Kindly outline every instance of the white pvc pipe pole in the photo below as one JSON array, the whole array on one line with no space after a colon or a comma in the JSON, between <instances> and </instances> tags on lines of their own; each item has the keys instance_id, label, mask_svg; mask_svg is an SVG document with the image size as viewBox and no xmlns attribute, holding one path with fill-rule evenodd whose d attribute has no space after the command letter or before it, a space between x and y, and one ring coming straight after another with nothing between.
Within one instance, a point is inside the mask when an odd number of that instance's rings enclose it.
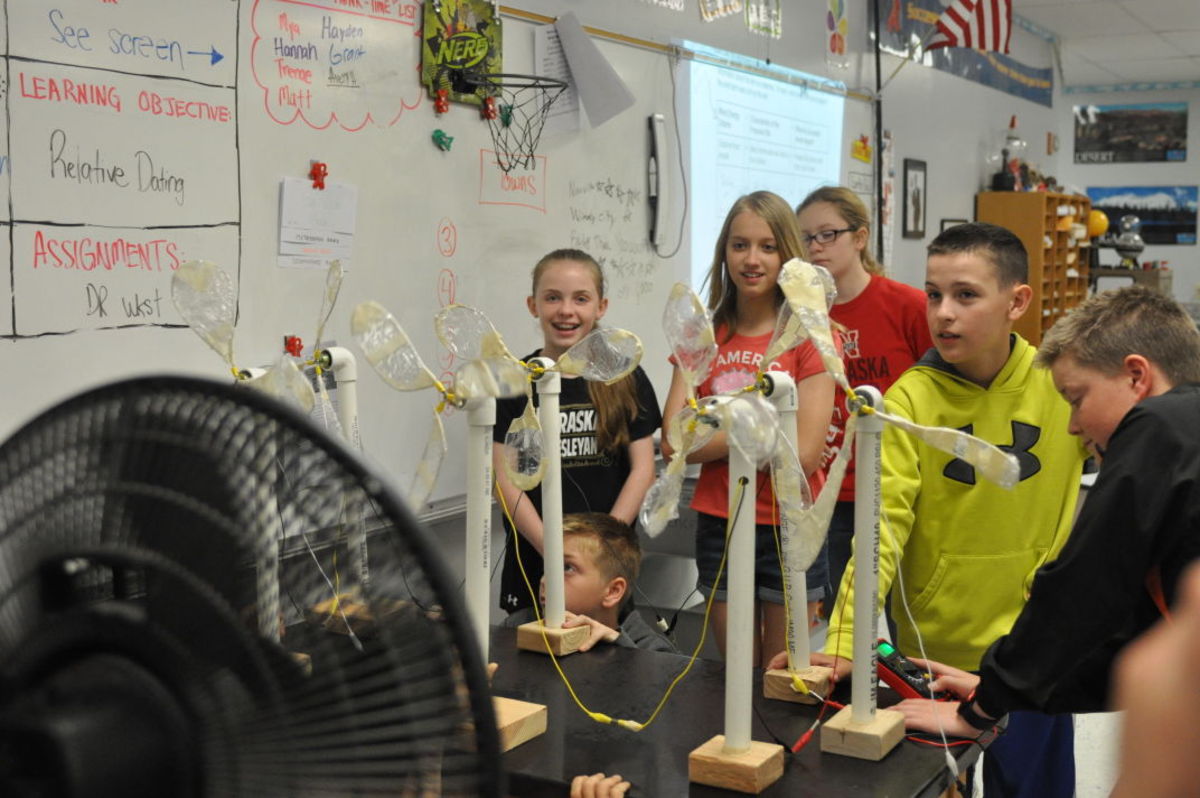
<instances>
[{"instance_id":1,"label":"white pvc pipe pole","mask_svg":"<svg viewBox=\"0 0 1200 798\"><path fill-rule=\"evenodd\" d=\"M807 580L805 570L798 561L800 553L798 541L794 539L798 532L787 524L786 519L780 517L781 546L783 553L788 605L790 609L789 626L787 632L787 645L790 670L800 670L810 666L810 650L807 605ZM792 450L798 451L796 416L798 408L798 396L794 380L785 372L771 371L766 375L771 387L767 396L779 413L779 425Z\"/></svg>"},{"instance_id":2,"label":"white pvc pipe pole","mask_svg":"<svg viewBox=\"0 0 1200 798\"><path fill-rule=\"evenodd\" d=\"M749 749L751 741L753 654L754 615L756 466L734 446L729 445L729 518L734 520L728 559L726 647L725 724L725 753L738 753Z\"/></svg>"},{"instance_id":3,"label":"white pvc pipe pole","mask_svg":"<svg viewBox=\"0 0 1200 798\"><path fill-rule=\"evenodd\" d=\"M852 685L852 723L867 724L874 720L877 704L876 641L878 621L877 608L881 495L880 451L883 422L875 415L867 414L858 417L855 457L855 522L854 527L855 573ZM869 385L854 389L859 396L873 407L882 409L883 403L881 394Z\"/></svg>"},{"instance_id":4,"label":"white pvc pipe pole","mask_svg":"<svg viewBox=\"0 0 1200 798\"><path fill-rule=\"evenodd\" d=\"M361 441L359 433L357 402L357 365L353 352L343 347L330 347L323 350L318 357L321 367L332 370L336 379L338 421L345 439L349 446L356 451L361 450ZM357 575L360 584L365 586L369 580L369 560L365 521L361 514L356 518L348 518L347 545L350 572Z\"/></svg>"},{"instance_id":5,"label":"white pvc pipe pole","mask_svg":"<svg viewBox=\"0 0 1200 798\"><path fill-rule=\"evenodd\" d=\"M561 465L559 403L561 384L561 374L547 370L536 380L539 399L538 415L543 437L543 457L545 470L541 485L541 513L543 525L543 555L546 602L543 617L546 628L561 628L565 620L565 605L562 521ZM536 358L535 362L547 369L554 365L548 358Z\"/></svg>"},{"instance_id":6,"label":"white pvc pipe pole","mask_svg":"<svg viewBox=\"0 0 1200 798\"><path fill-rule=\"evenodd\" d=\"M343 347L330 347L323 350L322 364L333 371L336 379L338 402L337 410L339 423L346 439L351 447L356 450L361 450L361 442L358 413L357 390L357 364L353 352Z\"/></svg>"},{"instance_id":7,"label":"white pvc pipe pole","mask_svg":"<svg viewBox=\"0 0 1200 798\"><path fill-rule=\"evenodd\" d=\"M492 482L492 432L496 418L496 403L494 397L468 400L466 408L468 420L467 465L467 501L465 559L465 595L469 614L473 620L481 651L486 656L489 646L489 622L491 503L490 487Z\"/></svg>"}]
</instances>

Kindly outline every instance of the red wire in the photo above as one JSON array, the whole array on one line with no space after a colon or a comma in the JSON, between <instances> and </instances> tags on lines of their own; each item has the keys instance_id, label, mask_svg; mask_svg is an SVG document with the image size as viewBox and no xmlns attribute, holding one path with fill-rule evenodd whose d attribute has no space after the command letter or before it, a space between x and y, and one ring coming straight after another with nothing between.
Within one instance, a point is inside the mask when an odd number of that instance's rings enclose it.
<instances>
[{"instance_id":1,"label":"red wire","mask_svg":"<svg viewBox=\"0 0 1200 798\"><path fill-rule=\"evenodd\" d=\"M816 719L811 727L793 744L791 751L796 754L807 744L822 721L827 708L832 706L836 710L845 709L844 705L826 698L822 703ZM838 612L837 624L838 628L834 641L835 652L839 651L840 638L842 631L842 621L845 609L845 601ZM837 667L840 657L840 653L835 653L834 658L833 671L829 691L831 695L838 682ZM851 583L853 586L853 574Z\"/></svg>"}]
</instances>

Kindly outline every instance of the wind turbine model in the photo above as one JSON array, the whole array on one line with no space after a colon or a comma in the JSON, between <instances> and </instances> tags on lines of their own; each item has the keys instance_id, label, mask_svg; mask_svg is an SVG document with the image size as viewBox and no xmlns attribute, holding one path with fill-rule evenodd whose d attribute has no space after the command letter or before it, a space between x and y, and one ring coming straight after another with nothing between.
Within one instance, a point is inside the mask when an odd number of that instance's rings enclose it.
<instances>
[{"instance_id":1,"label":"wind turbine model","mask_svg":"<svg viewBox=\"0 0 1200 798\"><path fill-rule=\"evenodd\" d=\"M530 378L538 379L543 395L539 416L533 413L531 400L524 415L513 423L505 438L509 455L503 464L512 482L524 491L538 485L544 473L558 478L558 408L541 386L553 383L556 401L559 373L578 374L591 379L617 379L632 371L640 359L641 347L635 336L620 330L595 330L565 353L556 364L549 361L527 364L513 356L485 314L473 308L455 304L442 309L434 320L439 340L463 362L451 388L441 383L424 364L411 341L395 318L377 302L364 302L354 310L351 329L372 366L387 383L404 392L434 387L442 396L433 414L434 422L408 498L415 507L423 503L434 485L447 446L439 412L448 405L467 409L469 430L467 464L468 495L465 582L466 599L482 652L488 649L490 566L490 491L492 479L492 437L496 399L528 393ZM507 750L545 731L546 707L498 697L494 698L503 750ZM551 517L542 506L546 531L547 593L553 595L553 563L557 563L558 628L527 628L524 638L536 636L537 650L545 650L544 631L548 639L561 634L563 577L560 498L557 515L557 559L551 557ZM552 493L550 478L543 488L543 500ZM543 421L550 434L543 440ZM542 456L546 445L551 455Z\"/></svg>"},{"instance_id":2,"label":"wind turbine model","mask_svg":"<svg viewBox=\"0 0 1200 798\"><path fill-rule=\"evenodd\" d=\"M668 440L676 454L647 497L640 516L649 534L655 535L676 515L686 456L706 443L718 428L725 430L729 444L730 478L729 514L730 523L726 676L725 734L716 736L690 753L689 771L692 781L759 793L781 776L783 767L782 746L751 740L752 635L755 543L752 487L758 467L769 462L785 531L798 530L812 500L795 449L795 387L789 375L775 372L759 375L754 384L735 394L711 396L697 402L695 393L719 351L709 315L698 298L685 284L674 286L664 313L664 329L687 390L687 403L668 423ZM788 591L805 597L804 572L820 550L820 538L814 543L788 531ZM762 361L769 364L804 339L805 328L786 306ZM828 669L807 674L817 688L828 682ZM782 424L777 411L764 396L777 396L787 420ZM811 279L825 285L815 267L808 266ZM807 662L807 629L801 626ZM751 510L742 507L749 493ZM797 268L795 260L783 268Z\"/></svg>"},{"instance_id":3,"label":"wind turbine model","mask_svg":"<svg viewBox=\"0 0 1200 798\"><path fill-rule=\"evenodd\" d=\"M180 265L172 277L172 299L179 313L200 338L223 358L236 380L268 393L309 413L316 407L318 419L327 429L342 431L323 382L318 375L316 395L291 356L285 354L267 370L241 368L236 365L233 349L237 310L235 286L232 278L216 264L208 261L189 261ZM259 552L256 566L259 572L258 585L260 594L258 623L261 633L278 640L280 609L278 590L278 537L272 550ZM361 513L351 511L350 533L351 571L366 579L365 544ZM338 294L343 273L339 262L334 260L327 275L326 289L318 322L318 340ZM351 429L357 429L353 398L342 395L342 409L351 414L346 417L354 420ZM329 356L331 361L352 364L352 358L339 354ZM275 452L266 452L270 460L277 460ZM273 513L276 508L264 506L264 512ZM342 612L342 617L349 629L349 621Z\"/></svg>"},{"instance_id":4,"label":"wind turbine model","mask_svg":"<svg viewBox=\"0 0 1200 798\"><path fill-rule=\"evenodd\" d=\"M881 502L880 435L886 422L971 464L986 478L1006 488L1013 488L1019 477L1017 458L982 440L955 429L926 427L884 412L881 394L873 388L851 389L845 376L844 365L833 344L827 312L829 303L827 292L809 275L810 265L793 261L785 265L780 283L793 317L802 326L820 354L826 369L846 394L850 413L843 447L831 467L827 483L812 510L801 518L801 537L818 543L825 535L851 451L856 455L855 568L857 583L855 601L855 623L852 702L822 727L821 750L874 760L880 759L903 738L903 715L892 710L877 711L875 632L877 627L878 549ZM789 670L771 671L764 676L764 690L769 697L786 697L786 683L799 692L806 692L797 684L799 661L789 645Z\"/></svg>"}]
</instances>

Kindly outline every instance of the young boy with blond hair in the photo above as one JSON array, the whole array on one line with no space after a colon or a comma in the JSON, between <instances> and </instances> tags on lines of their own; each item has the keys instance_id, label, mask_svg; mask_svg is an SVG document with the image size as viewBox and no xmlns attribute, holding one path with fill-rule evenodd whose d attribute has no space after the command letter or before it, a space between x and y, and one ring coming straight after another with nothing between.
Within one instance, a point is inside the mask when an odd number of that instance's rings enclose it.
<instances>
[{"instance_id":1,"label":"young boy with blond hair","mask_svg":"<svg viewBox=\"0 0 1200 798\"><path fill-rule=\"evenodd\" d=\"M590 650L597 642L607 642L622 646L677 653L675 646L646 623L632 604L632 592L640 569L641 553L637 535L632 527L606 513L590 512L563 515L563 523L565 628L586 625L591 627L590 638L579 647L580 652ZM512 627L535 620L533 608L528 607L509 615L502 625ZM544 583L541 589L544 604Z\"/></svg>"},{"instance_id":2,"label":"young boy with blond hair","mask_svg":"<svg viewBox=\"0 0 1200 798\"><path fill-rule=\"evenodd\" d=\"M936 728L936 710L948 732L971 737L1011 710L1037 710L1050 713L1103 711L1109 707L1113 663L1118 651L1164 616L1179 592L1183 571L1200 556L1200 493L1195 486L1200 464L1200 335L1193 320L1175 300L1139 285L1089 298L1056 324L1044 340L1036 360L1047 369L1071 409L1069 429L1101 458L1101 467L1068 540L1056 560L1039 571L1029 601L1008 634L995 641L984 656L978 677L931 662L940 686L970 700L933 707L909 701L903 707L913 728Z\"/></svg>"},{"instance_id":3,"label":"young boy with blond hair","mask_svg":"<svg viewBox=\"0 0 1200 798\"><path fill-rule=\"evenodd\" d=\"M922 652L964 670L977 670L988 643L1009 630L1026 601L1036 570L1059 552L1069 532L1086 452L1066 430L1070 409L1056 391L1046 370L1034 368L1035 348L1013 331L1013 323L1028 310L1031 299L1025 247L1013 233L994 224L970 223L947 229L929 245L926 275L927 317L935 347L898 379L885 396L886 410L922 425L959 428L1016 455L1021 469L1018 485L1009 492L978 477L968 464L888 425L883 434L879 597L891 594L899 648L914 656ZM1071 796L1074 790L1073 735L1070 721L1033 714L1010 720L1009 732L989 749L984 772L987 795ZM832 657L816 663L834 665L840 676L848 673L852 648L854 569L852 560L844 576L832 614L825 650ZM1037 786L1025 794L1018 782Z\"/></svg>"}]
</instances>

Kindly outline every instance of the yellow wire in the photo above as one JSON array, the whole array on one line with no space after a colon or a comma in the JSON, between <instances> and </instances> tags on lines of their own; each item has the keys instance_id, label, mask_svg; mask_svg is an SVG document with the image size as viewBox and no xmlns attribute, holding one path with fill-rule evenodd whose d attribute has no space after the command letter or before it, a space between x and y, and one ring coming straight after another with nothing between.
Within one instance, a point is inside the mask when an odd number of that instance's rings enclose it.
<instances>
[{"instance_id":1,"label":"yellow wire","mask_svg":"<svg viewBox=\"0 0 1200 798\"><path fill-rule=\"evenodd\" d=\"M523 565L517 540L516 526L511 516L504 494L497 480L496 487L504 514L514 532L514 547L518 566L532 601L532 605L546 649L557 672L575 703L586 716L601 724L614 724L631 731L640 732L651 724L658 716L679 682L685 677L699 656L705 642L713 601L725 566L732 531L737 514L741 512L746 484L740 484L735 509L735 515L727 520L725 543L715 580L714 587L707 600L700 637L686 665L668 686L660 700L646 721L641 722L625 719L615 719L605 714L591 710L579 698L552 650L539 609L539 602Z\"/></svg>"}]
</instances>

